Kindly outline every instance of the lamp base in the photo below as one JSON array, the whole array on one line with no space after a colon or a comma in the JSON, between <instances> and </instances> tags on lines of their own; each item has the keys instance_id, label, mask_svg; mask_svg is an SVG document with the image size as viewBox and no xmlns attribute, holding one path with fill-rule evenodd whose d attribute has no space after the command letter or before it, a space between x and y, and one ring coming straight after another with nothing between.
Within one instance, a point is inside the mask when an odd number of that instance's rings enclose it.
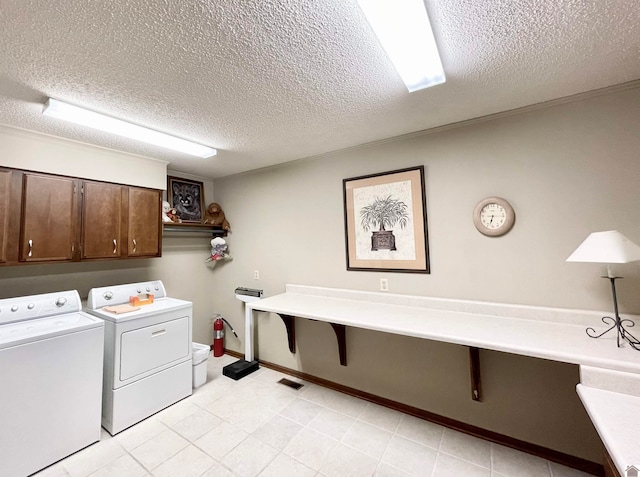
<instances>
[{"instance_id":1,"label":"lamp base","mask_svg":"<svg viewBox=\"0 0 640 477\"><path fill-rule=\"evenodd\" d=\"M626 323L629 328L634 326L635 324L632 320L620 318L618 311L617 299L615 285L615 280L621 277L606 276L602 278L607 278L610 280L613 298L615 317L606 316L602 318L603 323L611 326L599 335L594 328L588 327L586 330L587 335L592 338L599 338L616 328L617 336L617 346L621 348L621 339L627 341L631 347L639 351L640 351L640 340L633 336L624 325Z\"/></svg>"},{"instance_id":2,"label":"lamp base","mask_svg":"<svg viewBox=\"0 0 640 477\"><path fill-rule=\"evenodd\" d=\"M590 327L586 329L587 335L592 338L599 338L611 331L615 329L617 333L617 346L621 348L621 339L627 341L631 347L639 351L640 351L640 341L625 328L624 323L627 323L629 327L634 326L634 321L627 319L621 319L619 316L615 318L607 316L601 318L606 325L612 325L602 333L598 334L595 329Z\"/></svg>"}]
</instances>

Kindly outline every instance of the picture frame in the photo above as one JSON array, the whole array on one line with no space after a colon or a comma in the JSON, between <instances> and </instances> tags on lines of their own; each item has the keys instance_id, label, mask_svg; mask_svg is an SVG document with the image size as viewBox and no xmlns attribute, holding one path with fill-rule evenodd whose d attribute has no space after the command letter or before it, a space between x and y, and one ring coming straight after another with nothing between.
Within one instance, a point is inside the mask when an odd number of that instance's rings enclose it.
<instances>
[{"instance_id":1,"label":"picture frame","mask_svg":"<svg viewBox=\"0 0 640 477\"><path fill-rule=\"evenodd\" d=\"M430 273L424 165L409 168L351 178L343 179L343 191L347 271L375 271L417 273Z\"/></svg>"},{"instance_id":2,"label":"picture frame","mask_svg":"<svg viewBox=\"0 0 640 477\"><path fill-rule=\"evenodd\" d=\"M171 208L176 209L176 215L181 219L182 223L202 224L204 216L204 196L203 183L201 182L188 179L168 176L167 181L167 199Z\"/></svg>"}]
</instances>

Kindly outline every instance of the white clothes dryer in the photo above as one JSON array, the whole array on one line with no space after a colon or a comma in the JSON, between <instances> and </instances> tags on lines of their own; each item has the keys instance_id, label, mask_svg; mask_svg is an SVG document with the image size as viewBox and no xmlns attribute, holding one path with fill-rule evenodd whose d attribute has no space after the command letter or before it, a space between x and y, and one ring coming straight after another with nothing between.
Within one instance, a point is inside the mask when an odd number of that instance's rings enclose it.
<instances>
[{"instance_id":1,"label":"white clothes dryer","mask_svg":"<svg viewBox=\"0 0 640 477\"><path fill-rule=\"evenodd\" d=\"M192 394L192 302L168 297L161 281L152 281L90 289L86 311L105 321L103 394L102 405L102 425L113 435ZM136 311L116 313L104 310L105 306L128 304L131 297L150 293L154 295L152 303L143 305Z\"/></svg>"},{"instance_id":2,"label":"white clothes dryer","mask_svg":"<svg viewBox=\"0 0 640 477\"><path fill-rule=\"evenodd\" d=\"M82 305L77 290L0 300L0 475L4 477L25 477L99 440L101 432L100 425L104 322L81 311Z\"/></svg>"}]
</instances>

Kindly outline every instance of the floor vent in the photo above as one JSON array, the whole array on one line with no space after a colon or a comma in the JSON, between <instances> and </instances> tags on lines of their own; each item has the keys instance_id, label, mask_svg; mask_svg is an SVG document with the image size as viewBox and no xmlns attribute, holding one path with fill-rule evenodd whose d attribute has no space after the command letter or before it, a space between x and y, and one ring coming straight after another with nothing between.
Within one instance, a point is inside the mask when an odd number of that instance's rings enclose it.
<instances>
[{"instance_id":1,"label":"floor vent","mask_svg":"<svg viewBox=\"0 0 640 477\"><path fill-rule=\"evenodd\" d=\"M292 388L296 390L299 390L302 386L303 388L303 384L298 382L293 381L286 378L283 378L277 382Z\"/></svg>"}]
</instances>

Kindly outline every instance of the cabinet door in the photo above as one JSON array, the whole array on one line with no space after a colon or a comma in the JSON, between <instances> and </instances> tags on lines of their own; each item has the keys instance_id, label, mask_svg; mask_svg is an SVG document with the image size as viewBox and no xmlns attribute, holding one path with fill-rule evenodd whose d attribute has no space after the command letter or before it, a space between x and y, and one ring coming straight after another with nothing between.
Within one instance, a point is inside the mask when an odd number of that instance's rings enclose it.
<instances>
[{"instance_id":1,"label":"cabinet door","mask_svg":"<svg viewBox=\"0 0 640 477\"><path fill-rule=\"evenodd\" d=\"M132 257L143 256L161 256L161 191L141 188L129 187L128 198L128 256Z\"/></svg>"},{"instance_id":2,"label":"cabinet door","mask_svg":"<svg viewBox=\"0 0 640 477\"><path fill-rule=\"evenodd\" d=\"M122 191L127 189L119 185L87 181L83 181L82 226L82 258L92 259L97 258L114 258L120 256L121 244L122 239L121 228L123 209Z\"/></svg>"},{"instance_id":3,"label":"cabinet door","mask_svg":"<svg viewBox=\"0 0 640 477\"><path fill-rule=\"evenodd\" d=\"M20 261L62 261L74 259L77 240L78 208L77 189L77 181L71 178L24 173L23 186L23 208L20 251Z\"/></svg>"},{"instance_id":4,"label":"cabinet door","mask_svg":"<svg viewBox=\"0 0 640 477\"><path fill-rule=\"evenodd\" d=\"M17 172L13 172L10 170L0 170L0 264L4 264L10 262L17 262L18 256L21 192L21 175Z\"/></svg>"}]
</instances>

